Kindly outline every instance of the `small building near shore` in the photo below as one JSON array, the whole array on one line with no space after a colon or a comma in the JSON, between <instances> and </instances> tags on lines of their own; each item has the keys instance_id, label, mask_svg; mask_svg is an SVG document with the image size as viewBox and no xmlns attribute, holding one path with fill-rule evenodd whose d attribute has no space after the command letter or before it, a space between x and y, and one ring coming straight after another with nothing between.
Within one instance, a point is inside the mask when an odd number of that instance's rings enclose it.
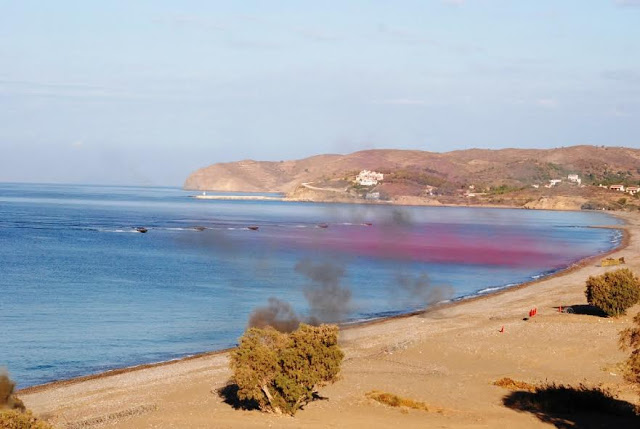
<instances>
[{"instance_id":1,"label":"small building near shore","mask_svg":"<svg viewBox=\"0 0 640 429\"><path fill-rule=\"evenodd\" d=\"M370 192L365 195L365 199L368 200L379 200L380 198L380 192Z\"/></svg>"},{"instance_id":2,"label":"small building near shore","mask_svg":"<svg viewBox=\"0 0 640 429\"><path fill-rule=\"evenodd\" d=\"M626 191L631 195L635 195L640 191L640 187L639 187L630 186L626 188Z\"/></svg>"},{"instance_id":3,"label":"small building near shore","mask_svg":"<svg viewBox=\"0 0 640 429\"><path fill-rule=\"evenodd\" d=\"M620 184L618 185L612 185L608 188L611 190L622 192L625 192L625 188L624 185Z\"/></svg>"}]
</instances>

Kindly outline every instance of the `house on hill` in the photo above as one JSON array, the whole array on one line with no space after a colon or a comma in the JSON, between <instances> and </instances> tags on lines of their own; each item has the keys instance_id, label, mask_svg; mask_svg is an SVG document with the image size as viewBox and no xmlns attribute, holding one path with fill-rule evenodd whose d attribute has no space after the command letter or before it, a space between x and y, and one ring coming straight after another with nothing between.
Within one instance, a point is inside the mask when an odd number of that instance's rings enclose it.
<instances>
[{"instance_id":1,"label":"house on hill","mask_svg":"<svg viewBox=\"0 0 640 429\"><path fill-rule=\"evenodd\" d=\"M581 185L581 178L576 174L569 174L567 177L567 178L570 182L575 183L579 185Z\"/></svg>"},{"instance_id":2,"label":"house on hill","mask_svg":"<svg viewBox=\"0 0 640 429\"><path fill-rule=\"evenodd\" d=\"M355 179L357 183L362 186L372 186L377 185L378 182L383 180L384 176L383 173L379 173L374 171L362 170Z\"/></svg>"},{"instance_id":3,"label":"house on hill","mask_svg":"<svg viewBox=\"0 0 640 429\"><path fill-rule=\"evenodd\" d=\"M626 188L626 191L631 195L635 195L640 191L640 187L639 187L630 186Z\"/></svg>"},{"instance_id":4,"label":"house on hill","mask_svg":"<svg viewBox=\"0 0 640 429\"><path fill-rule=\"evenodd\" d=\"M549 180L549 184L544 186L547 188L549 188L553 187L562 182L562 180L560 179L551 179L553 180Z\"/></svg>"},{"instance_id":5,"label":"house on hill","mask_svg":"<svg viewBox=\"0 0 640 429\"><path fill-rule=\"evenodd\" d=\"M608 188L611 190L623 192L625 191L625 189L624 185L620 185L622 184L618 185L612 185Z\"/></svg>"}]
</instances>

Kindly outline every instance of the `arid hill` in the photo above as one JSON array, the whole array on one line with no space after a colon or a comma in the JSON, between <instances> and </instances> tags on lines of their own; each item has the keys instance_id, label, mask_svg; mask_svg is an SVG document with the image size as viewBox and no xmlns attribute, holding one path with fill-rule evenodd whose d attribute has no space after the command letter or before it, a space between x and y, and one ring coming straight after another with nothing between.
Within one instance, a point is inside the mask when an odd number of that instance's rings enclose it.
<instances>
[{"instance_id":1,"label":"arid hill","mask_svg":"<svg viewBox=\"0 0 640 429\"><path fill-rule=\"evenodd\" d=\"M637 184L640 180L640 150L617 147L574 146L563 148L542 150L534 149L509 149L495 150L473 149L440 153L411 150L367 150L345 155L332 154L315 156L299 160L275 162L269 162L248 160L228 163L218 163L198 170L189 176L184 185L185 189L204 190L258 192L280 192L291 193L303 183L318 182L322 183L351 178L359 171L365 169L381 171L389 175L385 182L391 193L399 192L410 195L418 193L427 185L443 188L444 193L472 185L480 189L502 187L506 189L527 187L536 184L543 184L552 179L566 179L568 174L580 174L584 184L615 183Z\"/></svg>"}]
</instances>

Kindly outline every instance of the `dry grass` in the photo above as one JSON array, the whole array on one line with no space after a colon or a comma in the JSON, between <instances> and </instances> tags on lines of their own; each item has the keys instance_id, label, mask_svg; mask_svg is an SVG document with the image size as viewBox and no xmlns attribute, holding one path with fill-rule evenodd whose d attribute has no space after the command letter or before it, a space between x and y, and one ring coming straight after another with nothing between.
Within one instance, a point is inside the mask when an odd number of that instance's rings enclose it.
<instances>
[{"instance_id":1,"label":"dry grass","mask_svg":"<svg viewBox=\"0 0 640 429\"><path fill-rule=\"evenodd\" d=\"M404 398L390 393L374 390L366 393L366 397L374 400L382 404L393 407L407 408L425 411L430 411L430 409L426 403L412 400L413 399Z\"/></svg>"},{"instance_id":2,"label":"dry grass","mask_svg":"<svg viewBox=\"0 0 640 429\"><path fill-rule=\"evenodd\" d=\"M509 390L518 391L525 391L532 392L536 391L536 386L530 383L514 380L505 376L504 378L497 380L492 384Z\"/></svg>"},{"instance_id":3,"label":"dry grass","mask_svg":"<svg viewBox=\"0 0 640 429\"><path fill-rule=\"evenodd\" d=\"M625 260L624 257L621 257L617 259L613 258L606 258L601 260L601 265L602 267L613 266L624 264L625 264Z\"/></svg>"}]
</instances>

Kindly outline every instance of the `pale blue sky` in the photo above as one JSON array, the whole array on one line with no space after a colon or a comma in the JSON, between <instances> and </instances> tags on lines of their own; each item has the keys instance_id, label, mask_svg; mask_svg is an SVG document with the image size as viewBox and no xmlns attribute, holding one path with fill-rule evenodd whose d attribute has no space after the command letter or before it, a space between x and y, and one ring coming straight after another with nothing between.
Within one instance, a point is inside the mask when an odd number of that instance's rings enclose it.
<instances>
[{"instance_id":1,"label":"pale blue sky","mask_svg":"<svg viewBox=\"0 0 640 429\"><path fill-rule=\"evenodd\" d=\"M216 162L244 159L275 160L297 158L320 153L345 153L368 148L400 148L442 151L467 148L546 147L588 144L640 147L640 0L559 0L233 1L0 1L0 181L11 181L180 185L191 170Z\"/></svg>"}]
</instances>

